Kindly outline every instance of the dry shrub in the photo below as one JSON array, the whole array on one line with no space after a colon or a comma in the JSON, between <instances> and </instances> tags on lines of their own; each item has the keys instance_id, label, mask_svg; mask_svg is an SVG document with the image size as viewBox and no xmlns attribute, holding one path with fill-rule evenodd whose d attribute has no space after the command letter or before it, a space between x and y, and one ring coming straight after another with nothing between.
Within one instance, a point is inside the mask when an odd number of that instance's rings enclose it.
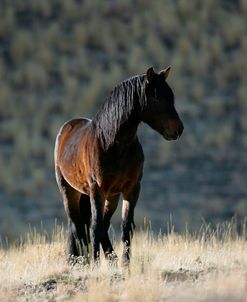
<instances>
[{"instance_id":1,"label":"dry shrub","mask_svg":"<svg viewBox=\"0 0 247 302\"><path fill-rule=\"evenodd\" d=\"M199 82L195 84L191 89L191 96L193 100L197 101L202 102L204 95L204 87L202 83Z\"/></svg>"},{"instance_id":2,"label":"dry shrub","mask_svg":"<svg viewBox=\"0 0 247 302\"><path fill-rule=\"evenodd\" d=\"M11 34L15 31L16 23L14 11L14 8L10 5L6 7L3 14L1 14L0 25L0 37L4 37Z\"/></svg>"},{"instance_id":3,"label":"dry shrub","mask_svg":"<svg viewBox=\"0 0 247 302\"><path fill-rule=\"evenodd\" d=\"M78 16L79 10L80 12L80 7L77 3L77 1L73 0L69 1L63 0L62 3L62 8L61 17L64 23L65 22L73 22Z\"/></svg>"},{"instance_id":4,"label":"dry shrub","mask_svg":"<svg viewBox=\"0 0 247 302\"><path fill-rule=\"evenodd\" d=\"M33 37L31 32L27 30L19 30L17 34L14 37L12 41L11 49L11 53L12 59L17 64L21 63L29 58L33 53L35 49L35 41Z\"/></svg>"},{"instance_id":5,"label":"dry shrub","mask_svg":"<svg viewBox=\"0 0 247 302\"><path fill-rule=\"evenodd\" d=\"M205 105L210 115L219 116L224 114L225 106L225 100L220 96L214 96L216 97L207 98L205 101Z\"/></svg>"},{"instance_id":6,"label":"dry shrub","mask_svg":"<svg viewBox=\"0 0 247 302\"><path fill-rule=\"evenodd\" d=\"M54 68L54 63L55 65L54 59L54 55L51 49L47 48L46 46L41 44L38 48L37 52L35 56L36 56L37 63L39 63L46 71L51 69Z\"/></svg>"},{"instance_id":7,"label":"dry shrub","mask_svg":"<svg viewBox=\"0 0 247 302\"><path fill-rule=\"evenodd\" d=\"M237 15L229 14L225 14L223 17L221 32L224 43L227 47L232 47L237 43L243 39L241 38L245 35L246 31L246 25L245 20L241 18L236 14Z\"/></svg>"},{"instance_id":8,"label":"dry shrub","mask_svg":"<svg viewBox=\"0 0 247 302\"><path fill-rule=\"evenodd\" d=\"M11 90L11 87L7 84L2 83L2 85L0 91L0 114L2 118L12 116L15 110L15 106L13 98L13 94Z\"/></svg>"},{"instance_id":9,"label":"dry shrub","mask_svg":"<svg viewBox=\"0 0 247 302\"><path fill-rule=\"evenodd\" d=\"M215 64L222 62L222 54L223 52L222 47L223 47L221 39L217 34L217 36L213 36L210 40L209 46L210 50L211 58L212 62Z\"/></svg>"},{"instance_id":10,"label":"dry shrub","mask_svg":"<svg viewBox=\"0 0 247 302\"><path fill-rule=\"evenodd\" d=\"M43 66L35 62L29 62L27 63L22 65L15 73L14 78L14 82L17 87L26 88L24 89L31 90L41 90L46 89L49 83L49 77L46 71Z\"/></svg>"},{"instance_id":11,"label":"dry shrub","mask_svg":"<svg viewBox=\"0 0 247 302\"><path fill-rule=\"evenodd\" d=\"M246 114L247 109L247 105L246 101L247 97L247 85L246 87L245 83L241 83L240 88L239 86L238 96L241 108Z\"/></svg>"},{"instance_id":12,"label":"dry shrub","mask_svg":"<svg viewBox=\"0 0 247 302\"><path fill-rule=\"evenodd\" d=\"M54 48L56 49L55 54L57 50L56 47L58 47L58 44L62 36L61 33L60 26L59 22L53 22L51 23L50 23L45 32L45 36L44 34L43 39L44 37L43 41L46 45L50 45L49 49L50 48L52 49Z\"/></svg>"},{"instance_id":13,"label":"dry shrub","mask_svg":"<svg viewBox=\"0 0 247 302\"><path fill-rule=\"evenodd\" d=\"M191 54L193 50L193 45L190 40L189 40L187 36L184 36L179 39L177 47L178 47L181 53L180 55L184 56L182 57L186 57L190 55L191 55Z\"/></svg>"},{"instance_id":14,"label":"dry shrub","mask_svg":"<svg viewBox=\"0 0 247 302\"><path fill-rule=\"evenodd\" d=\"M224 123L226 124L217 125L214 130L213 130L210 132L205 133L205 134L203 139L206 146L213 146L221 148L224 148L225 145L230 143L234 135L234 131L230 124Z\"/></svg>"},{"instance_id":15,"label":"dry shrub","mask_svg":"<svg viewBox=\"0 0 247 302\"><path fill-rule=\"evenodd\" d=\"M74 26L73 31L73 39L76 46L79 50L85 46L86 37L87 33L87 31L85 27L84 22L79 22Z\"/></svg>"},{"instance_id":16,"label":"dry shrub","mask_svg":"<svg viewBox=\"0 0 247 302\"><path fill-rule=\"evenodd\" d=\"M52 2L54 2L55 1L43 0L41 1L34 1L30 2L31 8L32 6L32 11L39 15L46 17L49 17L51 15L52 9Z\"/></svg>"},{"instance_id":17,"label":"dry shrub","mask_svg":"<svg viewBox=\"0 0 247 302\"><path fill-rule=\"evenodd\" d=\"M180 77L176 78L174 74L174 78L177 80L174 82L171 80L172 89L175 91L176 103L177 101L176 105L178 109L179 113L180 111L180 104L184 101L183 99L187 92L186 91L186 84ZM173 71L176 73L177 68ZM174 66L176 66L175 64ZM172 76L171 77L172 79Z\"/></svg>"},{"instance_id":18,"label":"dry shrub","mask_svg":"<svg viewBox=\"0 0 247 302\"><path fill-rule=\"evenodd\" d=\"M80 105L81 109L80 112L91 112L94 107L96 101L99 95L99 93L102 89L102 79L103 79L101 75L96 73L88 86L84 88L83 94L81 96L81 100L82 100Z\"/></svg>"},{"instance_id":19,"label":"dry shrub","mask_svg":"<svg viewBox=\"0 0 247 302\"><path fill-rule=\"evenodd\" d=\"M70 97L72 101L73 99L77 94L79 89L79 82L77 78L72 76L68 76L64 81L65 82L66 92L68 96L69 99Z\"/></svg>"},{"instance_id":20,"label":"dry shrub","mask_svg":"<svg viewBox=\"0 0 247 302\"><path fill-rule=\"evenodd\" d=\"M197 1L190 1L190 3L189 3L185 0L180 0L178 1L178 5L177 9L179 14L180 14L181 18L189 18L193 13L195 9L195 2Z\"/></svg>"},{"instance_id":21,"label":"dry shrub","mask_svg":"<svg viewBox=\"0 0 247 302\"><path fill-rule=\"evenodd\" d=\"M137 67L141 70L142 70L146 71L147 67L147 65L142 48L138 46L134 46L131 50L129 57L128 64L127 62L128 73L131 74L135 74L136 72L136 64L140 67Z\"/></svg>"},{"instance_id":22,"label":"dry shrub","mask_svg":"<svg viewBox=\"0 0 247 302\"><path fill-rule=\"evenodd\" d=\"M199 25L197 20L189 20L188 24L187 25L187 40L190 41L191 44L197 44L199 39L200 39L199 33L201 33L198 30L198 26L201 26L202 21L203 20L199 19L200 24Z\"/></svg>"},{"instance_id":23,"label":"dry shrub","mask_svg":"<svg viewBox=\"0 0 247 302\"><path fill-rule=\"evenodd\" d=\"M174 150L174 146L173 148L172 144L167 144L163 139L159 141L158 152L158 164L162 165L162 166L166 164L171 156Z\"/></svg>"}]
</instances>

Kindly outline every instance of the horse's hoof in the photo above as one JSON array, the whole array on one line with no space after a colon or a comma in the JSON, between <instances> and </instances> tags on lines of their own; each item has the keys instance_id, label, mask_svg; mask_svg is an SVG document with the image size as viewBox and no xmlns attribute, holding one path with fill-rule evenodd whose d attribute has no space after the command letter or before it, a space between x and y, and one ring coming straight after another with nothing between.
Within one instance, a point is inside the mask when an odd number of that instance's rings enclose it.
<instances>
[{"instance_id":1,"label":"horse's hoof","mask_svg":"<svg viewBox=\"0 0 247 302\"><path fill-rule=\"evenodd\" d=\"M70 255L67 260L68 264L69 265L73 267L74 266L85 266L89 264L89 261L87 257L83 256L78 256Z\"/></svg>"},{"instance_id":2,"label":"horse's hoof","mask_svg":"<svg viewBox=\"0 0 247 302\"><path fill-rule=\"evenodd\" d=\"M106 257L106 258L109 262L110 266L116 267L118 262L118 258L115 252L111 252L113 253L107 253L105 257Z\"/></svg>"},{"instance_id":3,"label":"horse's hoof","mask_svg":"<svg viewBox=\"0 0 247 302\"><path fill-rule=\"evenodd\" d=\"M128 255L123 255L122 258L122 266L125 267L129 267L130 261L130 259Z\"/></svg>"}]
</instances>

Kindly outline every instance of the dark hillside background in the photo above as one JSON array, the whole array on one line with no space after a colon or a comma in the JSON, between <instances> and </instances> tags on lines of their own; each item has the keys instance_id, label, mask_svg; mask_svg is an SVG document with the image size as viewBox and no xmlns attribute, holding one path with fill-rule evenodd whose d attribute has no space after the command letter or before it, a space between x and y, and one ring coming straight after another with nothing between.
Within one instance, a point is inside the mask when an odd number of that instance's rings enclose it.
<instances>
[{"instance_id":1,"label":"dark hillside background","mask_svg":"<svg viewBox=\"0 0 247 302\"><path fill-rule=\"evenodd\" d=\"M7 236L11 241L27 230L30 224L39 228L41 221L47 230L53 228L55 219L65 221L63 207L54 178L53 151L55 137L62 123L68 119L79 116L91 117L110 91L116 84L132 75L143 73L152 65L158 70L171 64L172 68L168 81L176 96L176 106L185 126L184 134L178 142L167 142L144 124L139 133L146 157L143 186L136 212L137 221L139 225L145 216L152 220L154 229L164 228L171 214L176 228L180 232L187 222L194 231L204 221L217 223L232 217L243 218L247 213L247 156L247 1L181 0L150 1L146 0L89 1L63 0L0 0L0 232L3 242ZM115 215L115 222L120 219L120 215Z\"/></svg>"}]
</instances>

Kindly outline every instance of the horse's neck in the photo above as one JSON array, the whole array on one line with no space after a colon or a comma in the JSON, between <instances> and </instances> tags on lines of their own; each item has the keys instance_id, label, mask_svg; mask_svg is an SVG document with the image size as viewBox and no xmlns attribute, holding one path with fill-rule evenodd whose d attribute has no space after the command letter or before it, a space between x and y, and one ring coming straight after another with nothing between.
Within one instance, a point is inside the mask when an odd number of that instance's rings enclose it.
<instances>
[{"instance_id":1,"label":"horse's neck","mask_svg":"<svg viewBox=\"0 0 247 302\"><path fill-rule=\"evenodd\" d=\"M94 124L100 141L103 149L106 151L108 148L116 143L120 143L125 144L135 139L136 137L137 128L140 122L140 109L143 105L140 101L144 97L143 92L142 81L138 78L136 79L125 82L114 90L112 94L106 102L98 112L94 120Z\"/></svg>"},{"instance_id":2,"label":"horse's neck","mask_svg":"<svg viewBox=\"0 0 247 302\"><path fill-rule=\"evenodd\" d=\"M128 120L121 125L115 137L114 144L120 145L122 144L126 146L126 144L131 144L131 142L135 140L137 135L137 130L139 123L139 121L135 120Z\"/></svg>"}]
</instances>

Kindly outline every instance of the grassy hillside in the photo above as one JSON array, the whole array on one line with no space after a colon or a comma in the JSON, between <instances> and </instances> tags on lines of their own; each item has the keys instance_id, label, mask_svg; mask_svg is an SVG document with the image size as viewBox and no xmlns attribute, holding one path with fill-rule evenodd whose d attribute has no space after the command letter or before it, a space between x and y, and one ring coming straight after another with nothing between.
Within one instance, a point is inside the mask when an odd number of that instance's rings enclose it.
<instances>
[{"instance_id":1,"label":"grassy hillside","mask_svg":"<svg viewBox=\"0 0 247 302\"><path fill-rule=\"evenodd\" d=\"M0 197L0 234L15 238L29 223L36 224L42 220L53 225L54 217L63 218L63 211L54 179L53 166L53 147L56 134L63 121L76 116L92 116L109 91L120 81L134 74L144 73L149 66L159 69L169 65L173 68L168 80L176 96L176 105L185 125L185 132L179 143L169 144L144 127L140 133L147 157L144 192L141 197L142 205L138 212L142 218L144 213L153 217L162 209L162 219L172 213L178 216L178 222L188 220L191 216L190 208L201 208L194 217L219 218L224 209L223 218L246 213L246 193L244 161L247 144L246 100L247 90L247 60L246 19L247 9L246 0L232 1L167 0L149 1L144 0L132 1L78 1L74 0L10 1L2 0L0 4Z\"/></svg>"},{"instance_id":2,"label":"grassy hillside","mask_svg":"<svg viewBox=\"0 0 247 302\"><path fill-rule=\"evenodd\" d=\"M29 234L21 246L13 247L8 250L0 250L0 300L5 301L100 301L104 302L125 301L196 301L200 302L213 301L218 302L239 301L246 301L246 273L247 259L245 235L238 237L233 223L223 226L219 226L216 232L211 231L209 227L204 227L198 235L192 235L188 233L182 236L171 231L167 236L154 237L150 231L138 233L134 236L132 261L129 269L124 269L120 265L111 267L103 260L97 268L92 265L85 267L78 265L70 268L66 263L63 243L64 239L61 230L55 232L52 242L47 242L45 235ZM119 255L121 250L119 242L115 241L114 245Z\"/></svg>"}]
</instances>

